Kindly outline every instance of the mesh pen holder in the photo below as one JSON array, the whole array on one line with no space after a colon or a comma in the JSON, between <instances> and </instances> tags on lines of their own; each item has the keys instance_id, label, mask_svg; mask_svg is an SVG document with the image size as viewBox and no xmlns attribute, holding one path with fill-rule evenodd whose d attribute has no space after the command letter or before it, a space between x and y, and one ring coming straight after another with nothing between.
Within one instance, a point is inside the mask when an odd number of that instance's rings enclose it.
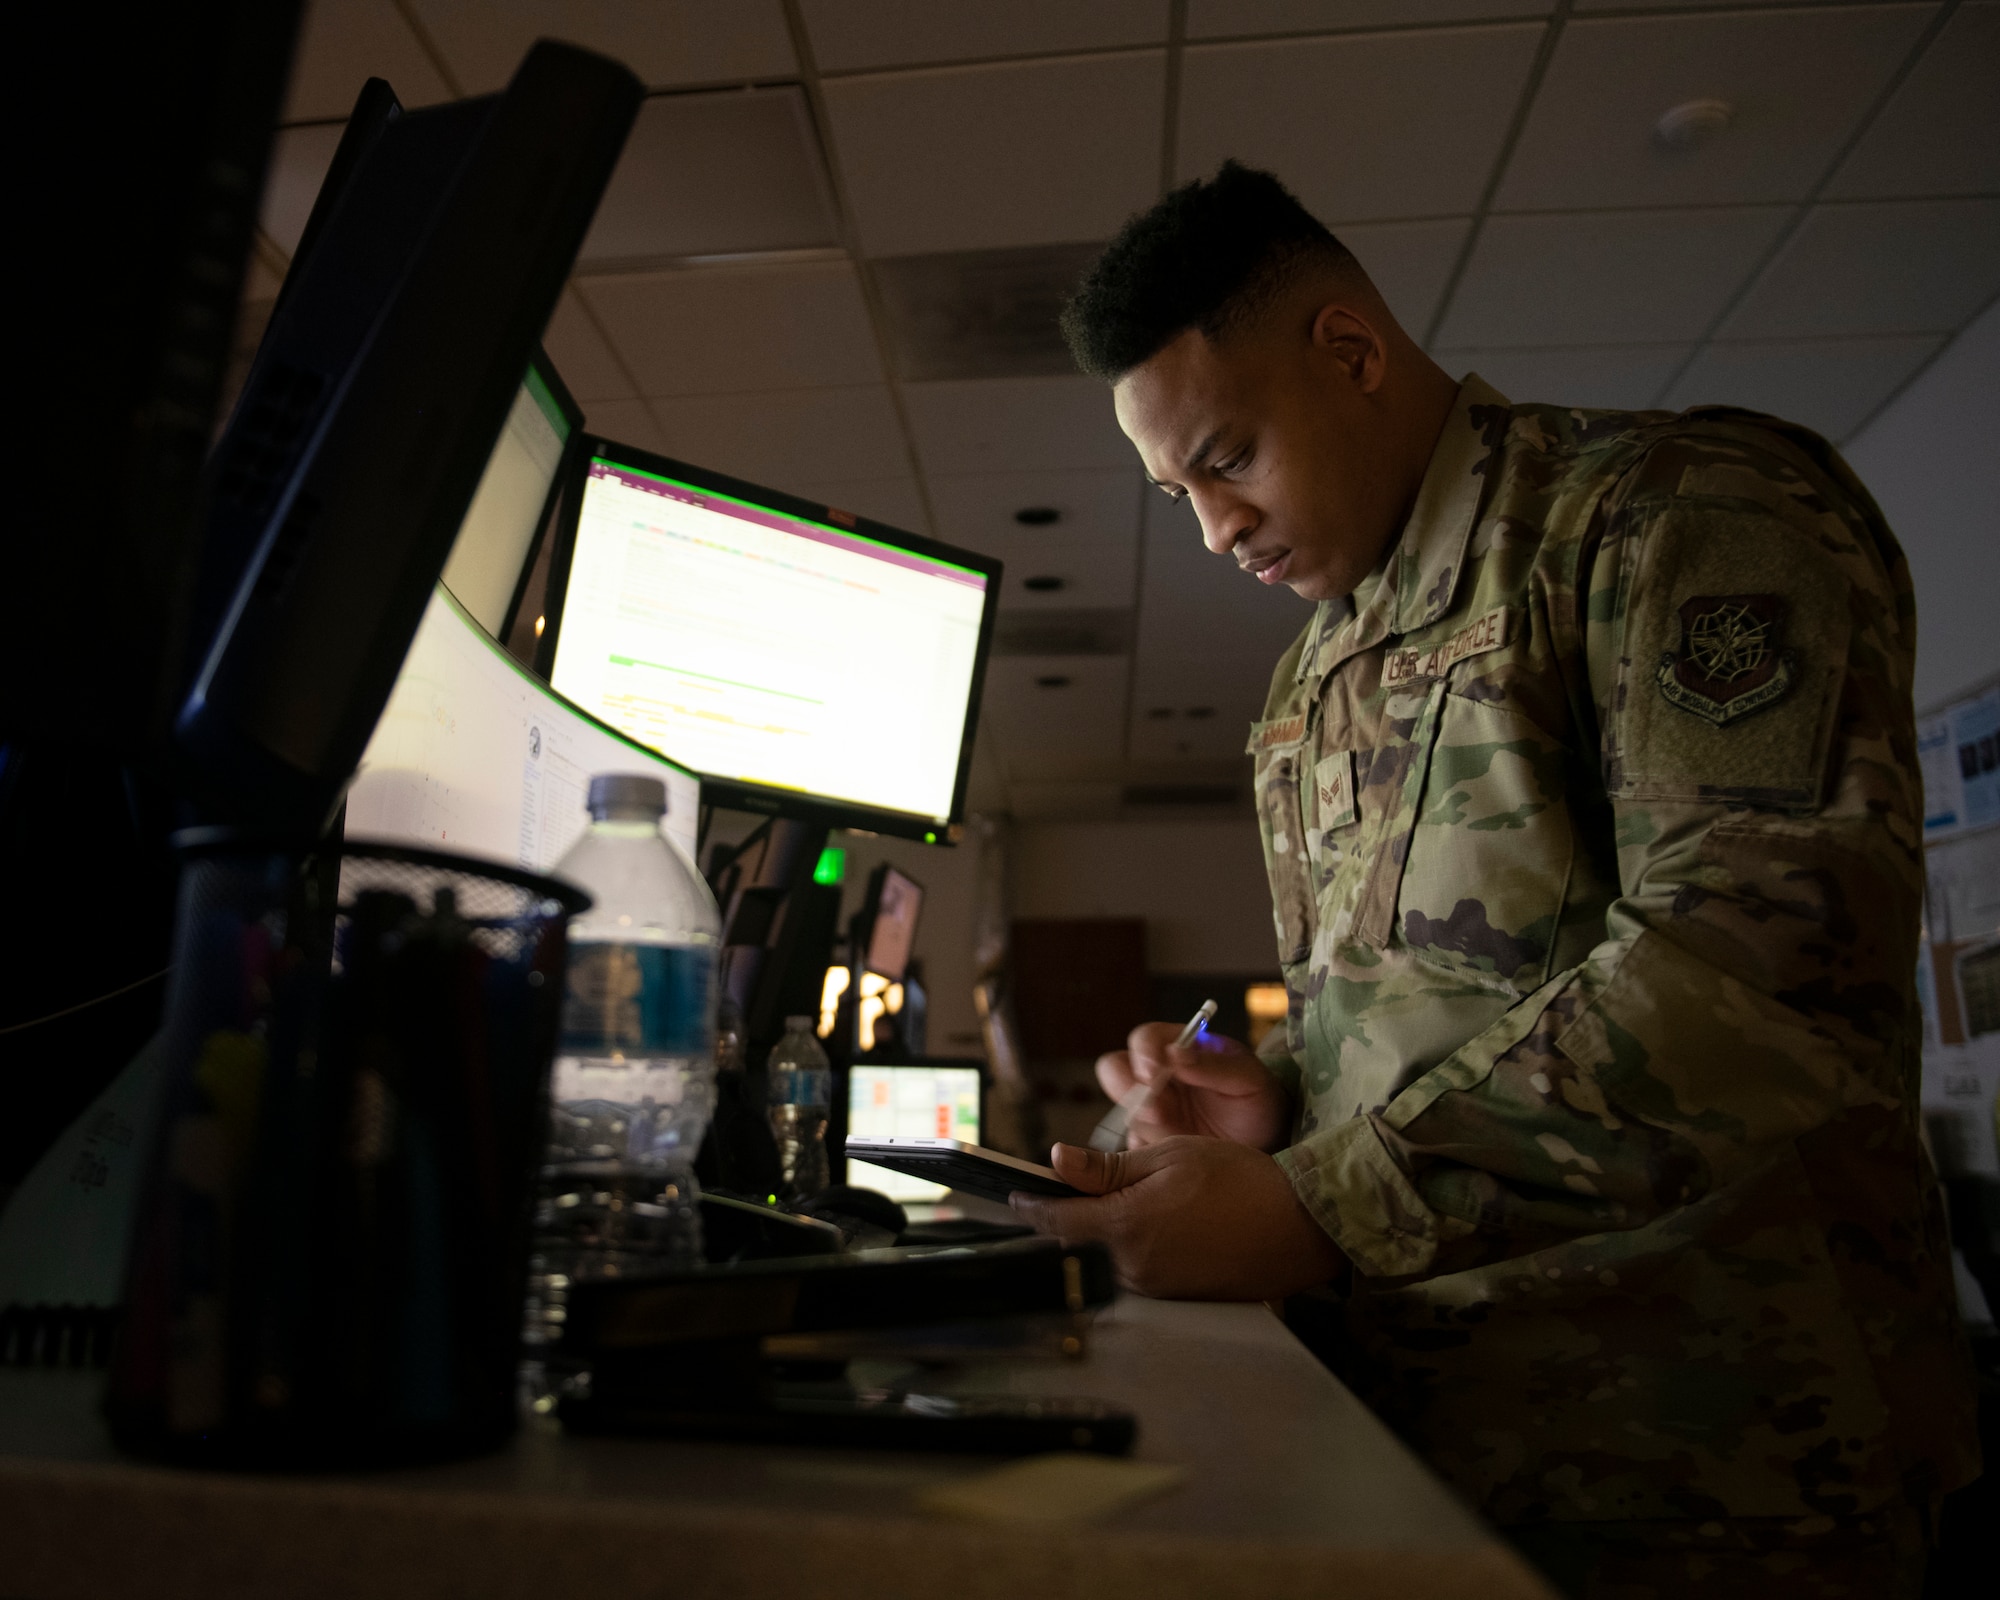
<instances>
[{"instance_id":1,"label":"mesh pen holder","mask_svg":"<svg viewBox=\"0 0 2000 1600\"><path fill-rule=\"evenodd\" d=\"M568 921L591 902L571 885L442 853L355 841L303 850L201 829L177 839L184 859L166 1030L172 1059L128 1270L126 1311L106 1400L115 1439L128 1449L199 1463L288 1466L383 1463L475 1452L504 1442L516 1425L515 1381L529 1211L561 1004Z\"/></svg>"}]
</instances>

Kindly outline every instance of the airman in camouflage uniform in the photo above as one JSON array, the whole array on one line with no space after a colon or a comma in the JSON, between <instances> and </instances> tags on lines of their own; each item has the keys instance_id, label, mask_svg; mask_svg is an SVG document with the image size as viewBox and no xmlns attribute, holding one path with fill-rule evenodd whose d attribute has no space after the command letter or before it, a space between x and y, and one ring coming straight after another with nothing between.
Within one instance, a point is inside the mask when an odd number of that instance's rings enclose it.
<instances>
[{"instance_id":1,"label":"airman in camouflage uniform","mask_svg":"<svg viewBox=\"0 0 2000 1600\"><path fill-rule=\"evenodd\" d=\"M1749 412L1615 413L1513 405L1475 377L1456 383L1403 330L1357 261L1270 176L1229 164L1127 224L1064 312L1078 364L1110 382L1119 421L1156 485L1193 506L1208 549L1319 604L1281 664L1249 743L1290 1016L1259 1059L1227 1039L1176 1052L1171 1024L1149 1024L1098 1064L1109 1093L1154 1084L1128 1153L1055 1149L1051 1161L1087 1198L1013 1200L1042 1229L1108 1242L1123 1282L1154 1294L1273 1299L1307 1290L1330 1359L1384 1418L1570 1592L1630 1600L1654 1594L1916 1595L1938 1498L1977 1471L1970 1384L1935 1180L1918 1139L1915 968L1922 864L1911 690L1915 611L1902 555L1864 489L1818 437Z\"/></svg>"},{"instance_id":2,"label":"airman in camouflage uniform","mask_svg":"<svg viewBox=\"0 0 2000 1600\"><path fill-rule=\"evenodd\" d=\"M1816 436L1746 412L1619 414L1512 405L1475 377L1466 379L1399 544L1349 604L1325 602L1282 661L1250 745L1290 1016L1262 1051L1301 1105L1295 1142L1278 1156L1303 1201L1358 1269L1345 1310L1353 1376L1376 1408L1497 1522L1667 1523L1679 1530L1740 1518L1780 1519L1779 1541L1838 1534L1842 1519L1897 1518L1975 1473L1970 1403L1937 1191L1918 1145L1915 958L1922 869L1911 693L1914 609L1904 560L1864 489Z\"/></svg>"}]
</instances>

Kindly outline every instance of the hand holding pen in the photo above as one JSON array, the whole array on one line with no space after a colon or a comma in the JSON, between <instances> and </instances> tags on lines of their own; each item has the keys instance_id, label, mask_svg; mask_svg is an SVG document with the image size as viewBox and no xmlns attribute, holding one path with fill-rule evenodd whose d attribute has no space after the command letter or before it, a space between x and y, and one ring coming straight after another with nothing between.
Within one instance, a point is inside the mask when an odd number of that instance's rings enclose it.
<instances>
[{"instance_id":1,"label":"hand holding pen","mask_svg":"<svg viewBox=\"0 0 2000 1600\"><path fill-rule=\"evenodd\" d=\"M1135 1102L1123 1119L1122 1136L1126 1145L1137 1148L1180 1134L1216 1138L1273 1153L1291 1141L1293 1099L1266 1065L1241 1042L1212 1031L1204 1014L1202 1027L1150 1022L1132 1030L1127 1049L1105 1054L1095 1065L1101 1087L1116 1106L1129 1099Z\"/></svg>"}]
</instances>

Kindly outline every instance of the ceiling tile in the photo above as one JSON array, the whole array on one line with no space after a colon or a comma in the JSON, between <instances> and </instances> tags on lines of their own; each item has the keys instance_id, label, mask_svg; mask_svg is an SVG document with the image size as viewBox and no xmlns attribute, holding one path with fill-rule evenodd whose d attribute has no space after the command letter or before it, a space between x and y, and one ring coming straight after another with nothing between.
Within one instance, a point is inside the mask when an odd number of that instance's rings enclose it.
<instances>
[{"instance_id":1,"label":"ceiling tile","mask_svg":"<svg viewBox=\"0 0 2000 1600\"><path fill-rule=\"evenodd\" d=\"M1104 239L1158 194L1165 52L1147 51L1063 60L838 79L825 85L826 101L858 228L870 255L895 255Z\"/></svg>"},{"instance_id":2,"label":"ceiling tile","mask_svg":"<svg viewBox=\"0 0 2000 1600\"><path fill-rule=\"evenodd\" d=\"M261 205L260 223L267 237L289 257L294 254L345 129L344 122L280 129L274 137Z\"/></svg>"},{"instance_id":3,"label":"ceiling tile","mask_svg":"<svg viewBox=\"0 0 2000 1600\"><path fill-rule=\"evenodd\" d=\"M1267 698L1274 661L1261 662L1246 654L1210 656L1193 647L1174 650L1142 648L1136 662L1129 749L1133 761L1158 762L1242 760L1250 725L1259 718ZM1243 761L1242 778L1249 778L1248 761Z\"/></svg>"},{"instance_id":4,"label":"ceiling tile","mask_svg":"<svg viewBox=\"0 0 2000 1600\"><path fill-rule=\"evenodd\" d=\"M906 476L910 464L886 388L870 387L799 390L775 393L659 398L651 402L671 455L692 464L793 493L804 483Z\"/></svg>"},{"instance_id":5,"label":"ceiling tile","mask_svg":"<svg viewBox=\"0 0 2000 1600\"><path fill-rule=\"evenodd\" d=\"M1131 542L1137 536L1142 478L1134 462L1120 468L1079 471L1000 472L965 475L932 473L929 480L940 523L940 537L971 548L997 550L1001 540L1029 538L1094 550L1106 540ZM1015 519L1021 510L1054 511L1054 521L1024 524Z\"/></svg>"},{"instance_id":6,"label":"ceiling tile","mask_svg":"<svg viewBox=\"0 0 2000 1600\"><path fill-rule=\"evenodd\" d=\"M637 399L635 390L577 296L577 285L571 284L561 296L543 336L544 346L572 395L583 405L605 400Z\"/></svg>"},{"instance_id":7,"label":"ceiling tile","mask_svg":"<svg viewBox=\"0 0 2000 1600\"><path fill-rule=\"evenodd\" d=\"M586 427L592 433L607 439L662 454L668 453L657 422L645 401L634 400L603 400L584 405Z\"/></svg>"},{"instance_id":8,"label":"ceiling tile","mask_svg":"<svg viewBox=\"0 0 2000 1600\"><path fill-rule=\"evenodd\" d=\"M981 715L991 723L1010 780L1027 774L1026 768L1036 757L1095 761L1122 755L1128 663L1124 657L996 657L988 662ZM1054 678L1069 680L1061 686L1044 686L1039 680Z\"/></svg>"},{"instance_id":9,"label":"ceiling tile","mask_svg":"<svg viewBox=\"0 0 2000 1600\"><path fill-rule=\"evenodd\" d=\"M1632 11L1703 10L1713 11L1720 8L1716 0L1576 0L1575 11L1579 13ZM1761 7L1795 7L1799 0L1722 0L1722 5L1731 10L1746 10Z\"/></svg>"},{"instance_id":10,"label":"ceiling tile","mask_svg":"<svg viewBox=\"0 0 2000 1600\"><path fill-rule=\"evenodd\" d=\"M324 119L346 120L367 77L380 76L389 82L405 107L428 105L454 97L392 0L313 0L304 17L281 121L294 122Z\"/></svg>"},{"instance_id":11,"label":"ceiling tile","mask_svg":"<svg viewBox=\"0 0 2000 1600\"><path fill-rule=\"evenodd\" d=\"M1116 423L1110 393L1104 384L1080 376L912 383L902 389L924 470L930 474L1133 467L1137 456Z\"/></svg>"},{"instance_id":12,"label":"ceiling tile","mask_svg":"<svg viewBox=\"0 0 2000 1600\"><path fill-rule=\"evenodd\" d=\"M2000 3L1964 4L1947 23L1824 192L1829 199L2000 192Z\"/></svg>"},{"instance_id":13,"label":"ceiling tile","mask_svg":"<svg viewBox=\"0 0 2000 1600\"><path fill-rule=\"evenodd\" d=\"M1952 331L2000 289L2000 199L1954 199L1892 202L1852 202L1815 208L1721 331L1728 338L1772 338L1825 335Z\"/></svg>"},{"instance_id":14,"label":"ceiling tile","mask_svg":"<svg viewBox=\"0 0 2000 1600\"><path fill-rule=\"evenodd\" d=\"M853 267L844 260L793 266L710 267L583 278L578 287L646 396L707 394L837 386L881 382L881 363Z\"/></svg>"},{"instance_id":15,"label":"ceiling tile","mask_svg":"<svg viewBox=\"0 0 2000 1600\"><path fill-rule=\"evenodd\" d=\"M1499 210L1798 200L1807 194L1930 18L1930 5L1895 5L1573 21L1563 34L1495 201ZM1673 151L1657 142L1654 125L1669 108L1696 100L1721 100L1733 109L1729 128L1695 150Z\"/></svg>"},{"instance_id":16,"label":"ceiling tile","mask_svg":"<svg viewBox=\"0 0 2000 1600\"><path fill-rule=\"evenodd\" d=\"M1440 348L1612 344L1699 338L1772 243L1790 212L1777 206L1489 217L1435 342Z\"/></svg>"},{"instance_id":17,"label":"ceiling tile","mask_svg":"<svg viewBox=\"0 0 2000 1600\"><path fill-rule=\"evenodd\" d=\"M1274 664L1311 615L1312 606L1282 586L1267 586L1237 568L1232 559L1208 550L1191 508L1160 495L1147 507L1138 650L1142 661L1182 654L1207 657L1237 657L1256 666L1266 682Z\"/></svg>"},{"instance_id":18,"label":"ceiling tile","mask_svg":"<svg viewBox=\"0 0 2000 1600\"><path fill-rule=\"evenodd\" d=\"M1101 251L1099 243L1062 244L878 258L873 268L899 376L913 380L1073 374L1076 368L1059 329L1060 310Z\"/></svg>"},{"instance_id":19,"label":"ceiling tile","mask_svg":"<svg viewBox=\"0 0 2000 1600\"><path fill-rule=\"evenodd\" d=\"M1136 531L1089 538L1019 528L966 545L1000 559L1005 565L1001 598L1008 611L1128 608L1133 604L1138 541ZM1060 590L1023 588L1025 579L1060 579Z\"/></svg>"},{"instance_id":20,"label":"ceiling tile","mask_svg":"<svg viewBox=\"0 0 2000 1600\"><path fill-rule=\"evenodd\" d=\"M824 247L837 243L838 229L803 94L796 86L757 91L657 96L644 103L578 258L593 262Z\"/></svg>"},{"instance_id":21,"label":"ceiling tile","mask_svg":"<svg viewBox=\"0 0 2000 1600\"><path fill-rule=\"evenodd\" d=\"M1189 38L1235 37L1488 20L1506 17L1546 15L1553 7L1553 0L1189 0L1186 31Z\"/></svg>"},{"instance_id":22,"label":"ceiling tile","mask_svg":"<svg viewBox=\"0 0 2000 1600\"><path fill-rule=\"evenodd\" d=\"M1147 504L1142 600L1135 653L1131 749L1134 760L1183 761L1241 758L1249 723L1260 714L1277 661L1313 614L1313 606L1283 587L1266 587L1205 547L1197 520L1188 506L1158 497Z\"/></svg>"},{"instance_id":23,"label":"ceiling tile","mask_svg":"<svg viewBox=\"0 0 2000 1600\"><path fill-rule=\"evenodd\" d=\"M1533 24L1482 28L1428 30L1273 43L1191 47L1185 53L1177 162L1182 179L1208 175L1228 156L1275 172L1317 216L1345 221L1450 215L1472 211L1490 174L1542 30Z\"/></svg>"},{"instance_id":24,"label":"ceiling tile","mask_svg":"<svg viewBox=\"0 0 2000 1600\"><path fill-rule=\"evenodd\" d=\"M1372 223L1339 226L1336 231L1341 241L1353 252L1383 295L1395 317L1419 339L1434 315L1471 220L1458 218L1431 221Z\"/></svg>"},{"instance_id":25,"label":"ceiling tile","mask_svg":"<svg viewBox=\"0 0 2000 1600\"><path fill-rule=\"evenodd\" d=\"M1939 334L1867 338L1762 341L1709 344L1675 386L1666 403L1677 410L1696 405L1727 404L1772 414L1806 426L1837 442L1856 430L1944 341Z\"/></svg>"},{"instance_id":26,"label":"ceiling tile","mask_svg":"<svg viewBox=\"0 0 2000 1600\"><path fill-rule=\"evenodd\" d=\"M644 5L625 0L411 0L414 9L469 94L503 88L536 38L548 36L579 44L623 62L650 87L777 78L795 75L796 66L780 0L645 0Z\"/></svg>"},{"instance_id":27,"label":"ceiling tile","mask_svg":"<svg viewBox=\"0 0 2000 1600\"><path fill-rule=\"evenodd\" d=\"M1086 6L1071 0L979 0L978 4L939 5L935 0L802 0L801 8L819 69L828 72L1163 43L1168 33L1168 0L1093 0Z\"/></svg>"},{"instance_id":28,"label":"ceiling tile","mask_svg":"<svg viewBox=\"0 0 2000 1600\"><path fill-rule=\"evenodd\" d=\"M906 475L887 478L814 480L803 484L794 492L805 498L904 530L928 534L930 530L916 479Z\"/></svg>"},{"instance_id":29,"label":"ceiling tile","mask_svg":"<svg viewBox=\"0 0 2000 1600\"><path fill-rule=\"evenodd\" d=\"M1678 343L1665 345L1613 346L1546 349L1440 349L1432 352L1433 358L1457 379L1474 372L1514 401L1596 409L1636 410L1654 406L1663 387L1691 353L1692 345Z\"/></svg>"}]
</instances>

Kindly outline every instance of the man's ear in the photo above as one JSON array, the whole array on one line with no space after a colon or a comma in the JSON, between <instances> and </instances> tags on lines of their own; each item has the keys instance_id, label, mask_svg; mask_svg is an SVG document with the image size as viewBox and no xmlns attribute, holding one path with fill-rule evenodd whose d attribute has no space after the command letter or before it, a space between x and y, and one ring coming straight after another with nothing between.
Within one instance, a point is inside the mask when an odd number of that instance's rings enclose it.
<instances>
[{"instance_id":1,"label":"man's ear","mask_svg":"<svg viewBox=\"0 0 2000 1600\"><path fill-rule=\"evenodd\" d=\"M1383 339L1370 318L1343 301L1329 301L1315 315L1311 329L1311 339L1316 351L1323 352L1361 393L1371 393L1381 385L1386 368L1386 352Z\"/></svg>"}]
</instances>

